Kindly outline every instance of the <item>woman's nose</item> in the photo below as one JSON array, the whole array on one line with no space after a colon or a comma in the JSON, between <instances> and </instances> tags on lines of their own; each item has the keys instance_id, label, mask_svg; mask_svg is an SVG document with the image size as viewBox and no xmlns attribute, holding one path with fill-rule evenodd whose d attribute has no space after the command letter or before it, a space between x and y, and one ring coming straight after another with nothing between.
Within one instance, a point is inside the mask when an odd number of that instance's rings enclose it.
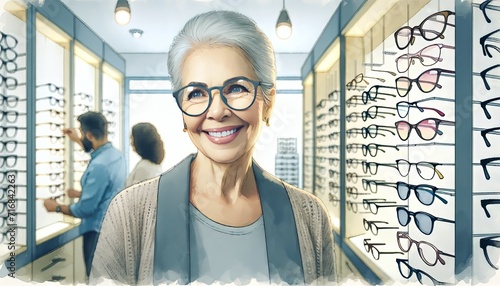
<instances>
[{"instance_id":1,"label":"woman's nose","mask_svg":"<svg viewBox=\"0 0 500 286\"><path fill-rule=\"evenodd\" d=\"M207 117L210 118L217 120L221 120L225 117L226 117L230 116L231 112L228 107L223 101L220 92L221 91L215 90L213 91L212 92L212 101L209 108L207 113Z\"/></svg>"}]
</instances>

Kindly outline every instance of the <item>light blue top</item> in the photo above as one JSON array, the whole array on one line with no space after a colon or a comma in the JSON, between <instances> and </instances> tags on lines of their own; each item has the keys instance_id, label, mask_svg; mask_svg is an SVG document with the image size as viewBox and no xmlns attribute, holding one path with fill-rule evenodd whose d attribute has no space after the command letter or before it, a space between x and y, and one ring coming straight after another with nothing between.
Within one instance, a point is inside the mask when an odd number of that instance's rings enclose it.
<instances>
[{"instance_id":1,"label":"light blue top","mask_svg":"<svg viewBox=\"0 0 500 286\"><path fill-rule=\"evenodd\" d=\"M109 142L91 153L91 159L80 181L82 190L81 196L78 202L70 205L70 210L75 217L82 219L82 226L85 231L99 231L102 221L111 199L123 188L126 180L126 166L125 159L122 153L116 149Z\"/></svg>"},{"instance_id":2,"label":"light blue top","mask_svg":"<svg viewBox=\"0 0 500 286\"><path fill-rule=\"evenodd\" d=\"M207 284L212 284L217 281L222 284L229 283L239 285L248 285L252 278L260 282L269 283L269 276L267 252L263 220L262 216L255 222L250 225L242 227L232 227L220 224L210 219L190 204L190 258L191 280L201 282Z\"/></svg>"}]
</instances>

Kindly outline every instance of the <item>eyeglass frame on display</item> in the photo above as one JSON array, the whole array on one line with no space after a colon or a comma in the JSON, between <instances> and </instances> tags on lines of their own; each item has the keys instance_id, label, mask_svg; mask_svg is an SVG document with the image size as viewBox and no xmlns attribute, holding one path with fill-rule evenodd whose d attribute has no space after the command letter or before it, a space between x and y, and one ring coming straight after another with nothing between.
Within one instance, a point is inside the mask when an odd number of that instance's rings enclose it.
<instances>
[{"instance_id":1,"label":"eyeglass frame on display","mask_svg":"<svg viewBox=\"0 0 500 286\"><path fill-rule=\"evenodd\" d=\"M18 130L26 130L26 128L24 127L10 126L6 126L4 127L0 127L0 137L3 137L4 135L8 138L13 138L17 136L18 132ZM12 133L8 134L8 130L15 130L13 134Z\"/></svg>"},{"instance_id":2,"label":"eyeglass frame on display","mask_svg":"<svg viewBox=\"0 0 500 286\"><path fill-rule=\"evenodd\" d=\"M376 85L372 85L368 90L362 92L361 97L362 102L367 105L368 101L372 101L376 102L376 100L386 100L383 98L379 98L378 95L383 95L390 96L396 98L396 95L392 94L379 92L379 88L396 89L397 91L397 88L392 86ZM375 95L371 97L372 93L372 89L375 88Z\"/></svg>"},{"instance_id":3,"label":"eyeglass frame on display","mask_svg":"<svg viewBox=\"0 0 500 286\"><path fill-rule=\"evenodd\" d=\"M42 84L36 85L36 88L38 88L42 87L47 86L50 92L52 93L56 93L60 95L64 95L66 90L67 89L63 86L57 86L56 84L50 83L46 83Z\"/></svg>"},{"instance_id":4,"label":"eyeglass frame on display","mask_svg":"<svg viewBox=\"0 0 500 286\"><path fill-rule=\"evenodd\" d=\"M433 140L437 135L442 135L444 134L439 128L440 125L449 126L456 126L454 121L443 120L438 118L425 118L414 124L412 124L408 121L402 120L395 122L395 125L398 136L402 141L407 141L409 138L412 130L414 129L417 134L422 140L429 141ZM433 137L427 138L422 137L422 131L419 127L419 125L427 121L435 121L435 129L429 126L423 126L428 128L433 129L434 133ZM408 126L408 131L406 139L402 136L400 131L401 129L400 124L404 124Z\"/></svg>"},{"instance_id":5,"label":"eyeglass frame on display","mask_svg":"<svg viewBox=\"0 0 500 286\"><path fill-rule=\"evenodd\" d=\"M397 102L396 107L397 113L400 118L404 118L408 116L410 108L416 108L420 111L423 112L426 110L431 110L436 112L439 116L444 117L445 113L438 109L429 107L422 107L418 105L417 104L425 101L437 99L438 100L442 100L454 102L454 100L452 99L443 98L435 97L430 97L432 98L427 98L411 102L403 101ZM404 103L408 104L408 110L407 110L405 115L403 117L401 114L399 106Z\"/></svg>"},{"instance_id":6,"label":"eyeglass frame on display","mask_svg":"<svg viewBox=\"0 0 500 286\"><path fill-rule=\"evenodd\" d=\"M454 285L456 284L439 281L434 278L431 276L426 272L422 270L414 268L408 264L408 259L401 259L397 258L396 261L400 274L403 278L408 279L411 277L414 272L417 277L417 280L422 284L423 284L422 279L422 274L426 276L430 279L432 280L434 285ZM407 276L404 275L403 272L401 268L401 263L405 264L405 265L409 270L409 275Z\"/></svg>"},{"instance_id":7,"label":"eyeglass frame on display","mask_svg":"<svg viewBox=\"0 0 500 286\"><path fill-rule=\"evenodd\" d=\"M491 214L490 213L487 209L486 206L492 204L500 204L500 199L482 199L480 202L481 206L483 209L487 218L491 218Z\"/></svg>"},{"instance_id":8,"label":"eyeglass frame on display","mask_svg":"<svg viewBox=\"0 0 500 286\"><path fill-rule=\"evenodd\" d=\"M396 234L397 239L399 248L405 253L409 252L414 243L417 248L417 250L422 261L429 266L435 266L439 260L442 265L446 264L445 260L440 255L451 257L455 257L455 255L444 252L440 250L435 246L429 242L425 241L417 241L411 238L407 232L402 231L398 231ZM432 262L425 258L423 249L419 246L423 244L427 245L435 251L436 255L436 261ZM408 249L404 248L400 240L400 238L408 239L409 243Z\"/></svg>"},{"instance_id":9,"label":"eyeglass frame on display","mask_svg":"<svg viewBox=\"0 0 500 286\"><path fill-rule=\"evenodd\" d=\"M494 46L496 45L487 44L486 41L489 40L493 42L500 43L500 39L495 38L491 37L490 39L490 36L498 32L500 32L500 29L498 29L486 34L479 39L479 42L482 48L482 51L484 56L488 56L489 58L493 58L493 56L488 49L488 48L492 48L496 50L500 53L500 47Z\"/></svg>"},{"instance_id":10,"label":"eyeglass frame on display","mask_svg":"<svg viewBox=\"0 0 500 286\"><path fill-rule=\"evenodd\" d=\"M382 198L373 198L371 199L364 199L362 200L364 209L369 211L373 214L378 214L378 210L379 208L392 207L402 207L407 205L397 205L395 201L387 201L386 199ZM375 208L376 209L372 209L372 204ZM378 205L378 204L382 204L383 205Z\"/></svg>"},{"instance_id":11,"label":"eyeglass frame on display","mask_svg":"<svg viewBox=\"0 0 500 286\"><path fill-rule=\"evenodd\" d=\"M378 171L378 166L382 166L391 167L397 169L397 168L396 164L392 163L384 163L374 162L362 161L362 170L366 175L368 172L372 175L376 175ZM372 164L375 166L375 170L373 173L372 170L371 164Z\"/></svg>"},{"instance_id":12,"label":"eyeglass frame on display","mask_svg":"<svg viewBox=\"0 0 500 286\"><path fill-rule=\"evenodd\" d=\"M399 229L399 227L393 227L389 226L385 227L381 226L377 226L376 223L380 223L389 224L388 222L384 221L369 221L365 218L363 218L363 224L364 228L366 231L370 230L374 235L378 235L378 230L381 229ZM376 231L371 227L374 226Z\"/></svg>"},{"instance_id":13,"label":"eyeglass frame on display","mask_svg":"<svg viewBox=\"0 0 500 286\"><path fill-rule=\"evenodd\" d=\"M372 77L364 76L364 74L363 73L359 73L350 81L346 84L346 89L349 90L355 90L357 87L357 83L360 83L364 81L367 85L370 83L365 80L365 78L373 79L376 79L382 82L385 82L385 79L381 78ZM354 88L351 87L354 85ZM358 77L360 77L359 79L358 81Z\"/></svg>"},{"instance_id":14,"label":"eyeglass frame on display","mask_svg":"<svg viewBox=\"0 0 500 286\"><path fill-rule=\"evenodd\" d=\"M491 103L494 101L500 101L500 97L495 97L497 98L492 98L487 100L481 101L473 100L473 103L480 104L480 105L483 110L485 114L486 118L490 120L492 118L490 113L489 112L486 107L488 104L492 106L499 107L500 107L500 103Z\"/></svg>"},{"instance_id":15,"label":"eyeglass frame on display","mask_svg":"<svg viewBox=\"0 0 500 286\"><path fill-rule=\"evenodd\" d=\"M401 252L382 252L378 250L379 249L375 247L378 246L386 245L386 243L369 243L368 241L372 240L369 238L365 238L363 241L363 243L364 247L367 252L371 252L372 255L375 260L379 260L380 258L380 254L404 254ZM374 250L373 252L374 248L376 250L378 255L375 255Z\"/></svg>"},{"instance_id":16,"label":"eyeglass frame on display","mask_svg":"<svg viewBox=\"0 0 500 286\"><path fill-rule=\"evenodd\" d=\"M436 87L440 89L443 87L439 84L439 80L442 74L446 76L445 74L455 74L456 71L439 68L432 68L424 71L415 78L410 78L406 76L402 76L395 79L395 84L397 92L400 97L406 97L411 90L414 82L419 89L424 93L429 93L433 91ZM433 87L428 90L424 90L420 82L420 78L426 74L433 71L437 71L437 75L435 81L436 82L424 82L427 84L432 83ZM397 86L400 81L405 79L408 83L408 88L403 90L407 90L403 95L401 92L401 88Z\"/></svg>"},{"instance_id":17,"label":"eyeglass frame on display","mask_svg":"<svg viewBox=\"0 0 500 286\"><path fill-rule=\"evenodd\" d=\"M0 153L6 151L4 152L11 153L15 151L16 151L18 143L19 144L26 144L26 142L19 141L15 140L8 140L6 141L0 141ZM7 147L7 143L8 144L10 143L14 144L14 148L11 150L10 151Z\"/></svg>"},{"instance_id":18,"label":"eyeglass frame on display","mask_svg":"<svg viewBox=\"0 0 500 286\"><path fill-rule=\"evenodd\" d=\"M417 25L412 27L408 26L404 26L398 29L394 34L395 42L398 49L403 50L409 46L414 44L415 38L415 33L414 31L418 29L419 35L424 39L428 41L434 40L438 38L444 39L444 34L447 25L454 27L456 25L448 23L448 19L450 15L455 15L455 13L451 11L447 10L443 10L432 14L428 16ZM435 15L443 15L445 21L441 32L433 30L437 36L433 38L433 37L426 38L426 32L431 30L423 29L422 26ZM403 29L410 29L410 37L407 44L403 45L404 46L399 45L398 40L398 33L404 30Z\"/></svg>"},{"instance_id":19,"label":"eyeglass frame on display","mask_svg":"<svg viewBox=\"0 0 500 286\"><path fill-rule=\"evenodd\" d=\"M487 90L491 90L491 87L487 81L486 78L500 79L500 76L496 75L488 75L487 73L492 70L500 67L500 64L496 64L485 69L479 73L483 81L484 85ZM472 73L475 75L478 73Z\"/></svg>"},{"instance_id":20,"label":"eyeglass frame on display","mask_svg":"<svg viewBox=\"0 0 500 286\"><path fill-rule=\"evenodd\" d=\"M4 33L0 31L0 46L4 41L6 44L5 48L6 47L8 49L13 49L17 46L18 42L18 40L14 36L10 34ZM14 40L14 44L13 45L9 45L7 38L10 38Z\"/></svg>"},{"instance_id":21,"label":"eyeglass frame on display","mask_svg":"<svg viewBox=\"0 0 500 286\"><path fill-rule=\"evenodd\" d=\"M374 106L370 106L367 110L361 112L361 117L363 121L367 121L369 119L367 118L374 119L378 117L383 118L387 118L383 115L391 115L395 116L395 113L390 112L386 112L380 111L379 113L379 108L382 109L382 108L395 110L397 108L385 106L373 105ZM375 113L374 115L370 114L370 110L374 108L375 109ZM381 115L379 117L379 114L383 114Z\"/></svg>"},{"instance_id":22,"label":"eyeglass frame on display","mask_svg":"<svg viewBox=\"0 0 500 286\"><path fill-rule=\"evenodd\" d=\"M407 226L411 221L411 216L415 217L414 218L415 224L422 234L429 235L433 232L435 222L438 221L455 224L455 221L454 221L439 217L437 217L429 213L421 211L413 212L403 207L397 207L396 209L396 213L398 218L398 222L399 222L401 226ZM428 233L423 231L421 228L421 224L419 219L418 221L417 217L419 215L423 215L427 218L430 219L431 224L430 225L430 229ZM400 219L400 210L404 210L404 212L408 218L406 224L403 224Z\"/></svg>"},{"instance_id":23,"label":"eyeglass frame on display","mask_svg":"<svg viewBox=\"0 0 500 286\"><path fill-rule=\"evenodd\" d=\"M492 166L500 166L500 163L495 163L491 164L491 162L500 160L500 157L491 157L489 158L485 158L481 159L479 164L481 165L485 176L486 180L490 180L491 178L491 177L486 167L489 163L491 167Z\"/></svg>"},{"instance_id":24,"label":"eyeglass frame on display","mask_svg":"<svg viewBox=\"0 0 500 286\"><path fill-rule=\"evenodd\" d=\"M364 127L361 128L361 133L364 139L368 138L369 135L372 138L376 138L379 134L379 129L380 131L384 131L394 134L392 135L397 135L388 128L396 128L393 126L379 125L375 124L371 124L371 125ZM371 135L370 128L376 128L374 137ZM380 133L380 135L385 137L385 134Z\"/></svg>"},{"instance_id":25,"label":"eyeglass frame on display","mask_svg":"<svg viewBox=\"0 0 500 286\"><path fill-rule=\"evenodd\" d=\"M473 127L473 131L480 131L480 134L483 139L485 143L486 147L491 147L491 144L486 135L488 134L495 135L500 135L500 131L496 131L499 130L500 130L500 127L488 128L486 129Z\"/></svg>"},{"instance_id":26,"label":"eyeglass frame on display","mask_svg":"<svg viewBox=\"0 0 500 286\"><path fill-rule=\"evenodd\" d=\"M415 166L420 177L425 180L432 180L436 174L438 175L439 179L444 179L444 175L437 169L437 165L438 166L446 165L443 163L431 162L425 161L421 161L414 163L407 161L409 160L403 159L397 159L396 162L396 168L402 177L407 177L409 174L412 165L414 165ZM428 179L423 177L421 169L419 169L419 164L421 168L423 163L426 167L432 166L433 172L433 176ZM401 162L407 163L408 167L408 172L402 172L402 170L400 170ZM405 175L403 174L406 173Z\"/></svg>"},{"instance_id":27,"label":"eyeglass frame on display","mask_svg":"<svg viewBox=\"0 0 500 286\"><path fill-rule=\"evenodd\" d=\"M491 19L487 16L486 11L486 9L490 9L496 11L500 11L500 6L490 5L489 4L494 0L485 0L485 1L480 4L479 3L479 8L482 12L485 19L487 23L491 23ZM472 4L475 5L477 4Z\"/></svg>"},{"instance_id":28,"label":"eyeglass frame on display","mask_svg":"<svg viewBox=\"0 0 500 286\"><path fill-rule=\"evenodd\" d=\"M396 65L396 67L399 73L403 73L409 70L410 66L415 62L415 58L419 59L421 64L424 66L431 66L443 60L441 57L442 48L455 49L455 46L451 46L440 43L435 43L427 46L421 49L415 53L410 53L404 54L400 56L395 59ZM423 51L434 46L435 46L439 48L439 54L437 58L433 59L435 61L431 64L424 64L424 60L422 54ZM402 70L399 69L398 60L400 60L405 56L407 57L408 65L406 69ZM430 58L432 59L434 57L428 56L430 55L425 55L425 58Z\"/></svg>"},{"instance_id":29,"label":"eyeglass frame on display","mask_svg":"<svg viewBox=\"0 0 500 286\"><path fill-rule=\"evenodd\" d=\"M489 265L493 268L497 270L499 269L499 267L493 264L488 254L487 249L488 246L492 246L498 248L500 248L500 241L494 240L492 239L499 238L500 238L500 235L495 235L493 236L489 236L481 238L480 237L479 244L480 248L483 249L483 253L486 260Z\"/></svg>"},{"instance_id":30,"label":"eyeglass frame on display","mask_svg":"<svg viewBox=\"0 0 500 286\"><path fill-rule=\"evenodd\" d=\"M424 205L429 206L433 204L436 197L443 203L447 205L448 201L437 193L437 192L451 196L454 196L454 190L445 188L440 188L430 185L426 184L422 184L414 185L406 183L406 182L399 181L395 183L395 187L399 197L402 200L408 200L412 189L414 191L414 195L417 197L418 201ZM422 200L422 196L418 194L418 191L426 192L432 194L432 199L430 202ZM405 196L399 186L405 186L408 190ZM429 189L422 189L422 187L427 188Z\"/></svg>"}]
</instances>

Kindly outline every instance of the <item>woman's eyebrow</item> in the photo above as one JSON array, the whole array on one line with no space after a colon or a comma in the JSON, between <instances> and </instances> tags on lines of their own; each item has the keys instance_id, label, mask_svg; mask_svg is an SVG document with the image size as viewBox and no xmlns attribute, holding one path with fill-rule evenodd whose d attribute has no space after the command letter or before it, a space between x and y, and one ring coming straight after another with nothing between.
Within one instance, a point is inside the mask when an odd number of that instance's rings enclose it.
<instances>
[{"instance_id":1,"label":"woman's eyebrow","mask_svg":"<svg viewBox=\"0 0 500 286\"><path fill-rule=\"evenodd\" d=\"M209 87L208 86L206 83L200 82L191 82L187 84L190 85L196 85L200 86L200 85L205 87Z\"/></svg>"}]
</instances>

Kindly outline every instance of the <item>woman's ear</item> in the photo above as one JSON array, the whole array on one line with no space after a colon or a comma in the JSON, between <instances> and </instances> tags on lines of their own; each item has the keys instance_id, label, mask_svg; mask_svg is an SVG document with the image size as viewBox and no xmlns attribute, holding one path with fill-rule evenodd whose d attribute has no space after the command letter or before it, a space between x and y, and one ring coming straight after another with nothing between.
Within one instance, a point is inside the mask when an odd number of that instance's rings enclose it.
<instances>
[{"instance_id":1,"label":"woman's ear","mask_svg":"<svg viewBox=\"0 0 500 286\"><path fill-rule=\"evenodd\" d=\"M272 88L269 94L269 102L263 108L263 120L265 121L270 119L274 106L275 101L276 89L274 88Z\"/></svg>"}]
</instances>

